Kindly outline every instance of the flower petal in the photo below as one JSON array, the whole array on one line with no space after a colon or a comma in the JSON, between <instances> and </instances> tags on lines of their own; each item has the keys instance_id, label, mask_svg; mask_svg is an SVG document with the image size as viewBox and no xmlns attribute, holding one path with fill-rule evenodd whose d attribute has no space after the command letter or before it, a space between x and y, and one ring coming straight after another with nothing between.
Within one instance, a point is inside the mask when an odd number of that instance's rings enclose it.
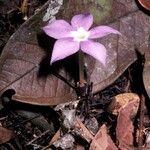
<instances>
[{"instance_id":1,"label":"flower petal","mask_svg":"<svg viewBox=\"0 0 150 150\"><path fill-rule=\"evenodd\" d=\"M48 24L47 26L43 27L43 29L48 36L49 34L49 36L54 38L57 39L63 38L70 37L69 34L70 36L70 31L74 30L73 29L69 23L63 20L57 20L53 22Z\"/></svg>"},{"instance_id":2,"label":"flower petal","mask_svg":"<svg viewBox=\"0 0 150 150\"><path fill-rule=\"evenodd\" d=\"M104 47L105 46L97 42L89 41L85 41L87 42L81 42L81 50L86 53L92 56L96 59L100 61L101 63L105 65L106 61L106 48Z\"/></svg>"},{"instance_id":3,"label":"flower petal","mask_svg":"<svg viewBox=\"0 0 150 150\"><path fill-rule=\"evenodd\" d=\"M64 59L66 57L71 55L75 53L79 50L79 42L75 42L71 39L70 38L66 38L64 39L60 39L55 42L52 54L51 60L51 64L56 61L59 60Z\"/></svg>"},{"instance_id":4,"label":"flower petal","mask_svg":"<svg viewBox=\"0 0 150 150\"><path fill-rule=\"evenodd\" d=\"M95 27L90 30L90 37L89 38L91 39L100 38L107 35L112 33L116 34L120 34L120 35L122 34L118 31L110 27L106 26L97 26L99 27Z\"/></svg>"},{"instance_id":5,"label":"flower petal","mask_svg":"<svg viewBox=\"0 0 150 150\"><path fill-rule=\"evenodd\" d=\"M89 29L93 23L93 16L91 14L87 13L86 14L82 14L76 15L72 18L71 23L72 26L76 29L82 27L87 30L89 30Z\"/></svg>"}]
</instances>

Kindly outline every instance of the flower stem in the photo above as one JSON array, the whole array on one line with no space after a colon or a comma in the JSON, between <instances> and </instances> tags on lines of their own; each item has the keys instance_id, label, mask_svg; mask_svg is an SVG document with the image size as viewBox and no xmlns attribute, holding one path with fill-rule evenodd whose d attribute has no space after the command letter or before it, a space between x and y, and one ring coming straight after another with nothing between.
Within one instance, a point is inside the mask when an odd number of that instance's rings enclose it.
<instances>
[{"instance_id":1,"label":"flower stem","mask_svg":"<svg viewBox=\"0 0 150 150\"><path fill-rule=\"evenodd\" d=\"M80 49L79 52L79 81L80 87L84 86L85 81L84 74L84 55L82 51Z\"/></svg>"}]
</instances>

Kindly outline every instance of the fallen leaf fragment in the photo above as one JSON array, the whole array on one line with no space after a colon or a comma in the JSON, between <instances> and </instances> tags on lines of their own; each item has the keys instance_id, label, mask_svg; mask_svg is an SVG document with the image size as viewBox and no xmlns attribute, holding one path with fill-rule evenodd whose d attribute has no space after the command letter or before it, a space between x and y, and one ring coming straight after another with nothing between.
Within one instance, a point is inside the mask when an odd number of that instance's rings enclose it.
<instances>
[{"instance_id":1,"label":"fallen leaf fragment","mask_svg":"<svg viewBox=\"0 0 150 150\"><path fill-rule=\"evenodd\" d=\"M59 129L55 134L49 143L49 145L50 145L59 139L61 135L61 129Z\"/></svg>"},{"instance_id":2,"label":"fallen leaf fragment","mask_svg":"<svg viewBox=\"0 0 150 150\"><path fill-rule=\"evenodd\" d=\"M150 35L149 37L147 50L145 47L145 52L144 57L145 55L145 61L143 71L143 80L145 89L149 97L150 97L150 77L149 79L150 75ZM149 4L150 6L150 3Z\"/></svg>"},{"instance_id":3,"label":"fallen leaf fragment","mask_svg":"<svg viewBox=\"0 0 150 150\"><path fill-rule=\"evenodd\" d=\"M81 118L76 117L75 131L79 130L78 131L78 135L79 133L81 137L82 136L87 142L90 142L94 137L92 133L87 129L80 119Z\"/></svg>"},{"instance_id":4,"label":"fallen leaf fragment","mask_svg":"<svg viewBox=\"0 0 150 150\"><path fill-rule=\"evenodd\" d=\"M138 0L141 5L145 8L149 10L150 10L150 1L148 0Z\"/></svg>"},{"instance_id":5,"label":"fallen leaf fragment","mask_svg":"<svg viewBox=\"0 0 150 150\"><path fill-rule=\"evenodd\" d=\"M80 100L76 100L74 101L63 103L58 104L54 109L56 111L62 111L66 109L66 108L71 109L76 109L78 105L79 101Z\"/></svg>"},{"instance_id":6,"label":"fallen leaf fragment","mask_svg":"<svg viewBox=\"0 0 150 150\"><path fill-rule=\"evenodd\" d=\"M119 109L117 121L116 132L116 136L119 144L119 148L122 150L130 150L134 149L133 146L133 136L134 130L133 121L135 116L136 116L139 106L139 102L140 100L138 96L136 94L133 98L133 95L128 93L127 93L120 95L120 101L122 100L123 102L126 98L126 102ZM118 94L118 96L117 99L119 96Z\"/></svg>"},{"instance_id":7,"label":"fallen leaf fragment","mask_svg":"<svg viewBox=\"0 0 150 150\"><path fill-rule=\"evenodd\" d=\"M46 120L44 116L38 113L33 112L26 110L16 110L16 113L21 116L30 120L31 120L32 123L37 126L41 129L45 131L51 129L51 132L50 132L52 136L55 132L54 127L54 126L52 122L50 123Z\"/></svg>"},{"instance_id":8,"label":"fallen leaf fragment","mask_svg":"<svg viewBox=\"0 0 150 150\"><path fill-rule=\"evenodd\" d=\"M126 93L124 94L120 94L114 97L111 103L108 108L108 112L109 110L112 114L117 115L118 115L122 108L127 107L125 106L129 104L129 102L134 101L138 103L139 103L140 99L138 95L133 93Z\"/></svg>"},{"instance_id":9,"label":"fallen leaf fragment","mask_svg":"<svg viewBox=\"0 0 150 150\"><path fill-rule=\"evenodd\" d=\"M93 139L91 144L90 146L90 150L117 150L117 148L113 142L111 138L108 134L107 132L107 128L105 124L103 125L102 125L97 133Z\"/></svg>"},{"instance_id":10,"label":"fallen leaf fragment","mask_svg":"<svg viewBox=\"0 0 150 150\"><path fill-rule=\"evenodd\" d=\"M147 133L146 138L145 144L145 148L150 149L150 133Z\"/></svg>"},{"instance_id":11,"label":"fallen leaf fragment","mask_svg":"<svg viewBox=\"0 0 150 150\"><path fill-rule=\"evenodd\" d=\"M70 134L66 134L58 140L53 143L53 145L54 145L56 149L60 149L65 150L73 148L75 140L73 136Z\"/></svg>"},{"instance_id":12,"label":"fallen leaf fragment","mask_svg":"<svg viewBox=\"0 0 150 150\"><path fill-rule=\"evenodd\" d=\"M8 142L13 136L13 135L12 131L7 129L3 127L0 127L0 144L2 144Z\"/></svg>"},{"instance_id":13,"label":"fallen leaf fragment","mask_svg":"<svg viewBox=\"0 0 150 150\"><path fill-rule=\"evenodd\" d=\"M77 145L76 149L74 150L85 150L85 148L81 145Z\"/></svg>"},{"instance_id":14,"label":"fallen leaf fragment","mask_svg":"<svg viewBox=\"0 0 150 150\"><path fill-rule=\"evenodd\" d=\"M95 117L91 117L84 120L86 121L84 123L87 128L88 129L89 129L92 134L95 135L97 132L99 128L99 125L97 119Z\"/></svg>"}]
</instances>

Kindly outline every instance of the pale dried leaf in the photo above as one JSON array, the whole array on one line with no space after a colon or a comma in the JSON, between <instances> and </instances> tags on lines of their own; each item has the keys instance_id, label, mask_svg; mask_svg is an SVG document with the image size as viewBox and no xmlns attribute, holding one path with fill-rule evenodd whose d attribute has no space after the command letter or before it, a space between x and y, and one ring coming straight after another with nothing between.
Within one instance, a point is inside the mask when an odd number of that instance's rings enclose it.
<instances>
[{"instance_id":1,"label":"pale dried leaf","mask_svg":"<svg viewBox=\"0 0 150 150\"><path fill-rule=\"evenodd\" d=\"M89 140L87 141L89 141L93 139L93 135L85 126L80 119L81 118L76 117L76 121L75 128L79 129L81 133L82 137L84 137L84 138Z\"/></svg>"},{"instance_id":2,"label":"pale dried leaf","mask_svg":"<svg viewBox=\"0 0 150 150\"><path fill-rule=\"evenodd\" d=\"M61 129L59 129L55 134L49 143L50 146L52 144L59 139L61 135Z\"/></svg>"},{"instance_id":3,"label":"pale dried leaf","mask_svg":"<svg viewBox=\"0 0 150 150\"><path fill-rule=\"evenodd\" d=\"M139 106L139 98L138 100L136 95L135 98L135 100L132 96L131 98L129 97L128 103L127 103L120 109L119 114L117 119L116 136L119 143L119 148L121 149L125 149L132 150L133 148L133 137L134 129L133 122L138 110Z\"/></svg>"},{"instance_id":4,"label":"pale dried leaf","mask_svg":"<svg viewBox=\"0 0 150 150\"><path fill-rule=\"evenodd\" d=\"M127 106L125 105L128 105L130 101L137 101L138 104L140 100L140 99L138 95L134 93L123 93L125 94L120 94L114 97L110 104L108 108L108 112L109 110L112 114L117 115L118 115L121 110L125 107Z\"/></svg>"},{"instance_id":5,"label":"pale dried leaf","mask_svg":"<svg viewBox=\"0 0 150 150\"><path fill-rule=\"evenodd\" d=\"M102 125L97 133L93 139L91 144L90 146L90 150L118 150L118 149L113 142L111 138L108 134L107 132L107 128L105 124L103 125Z\"/></svg>"}]
</instances>

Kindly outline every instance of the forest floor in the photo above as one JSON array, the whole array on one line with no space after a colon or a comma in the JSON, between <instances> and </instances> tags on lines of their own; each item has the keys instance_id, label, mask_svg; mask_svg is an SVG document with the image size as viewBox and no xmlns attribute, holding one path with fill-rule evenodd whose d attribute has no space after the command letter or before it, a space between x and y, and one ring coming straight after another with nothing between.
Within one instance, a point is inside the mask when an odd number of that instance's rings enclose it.
<instances>
[{"instance_id":1,"label":"forest floor","mask_svg":"<svg viewBox=\"0 0 150 150\"><path fill-rule=\"evenodd\" d=\"M148 105L148 98L144 91L142 75L143 63L143 57L141 54L138 60L131 65L115 82L97 94L93 96L86 102L77 100L73 102L58 105L54 107L43 106L36 106L17 102L11 103L9 98L4 96L1 99L2 103L0 105L0 150L44 150L48 149L73 150L82 150L86 149L95 150L114 150L119 149L124 150L145 149L150 149L150 123ZM0 0L0 54L12 34L30 17L35 14L38 9L47 1L45 0L34 0L31 2L23 3L19 0Z\"/></svg>"}]
</instances>

